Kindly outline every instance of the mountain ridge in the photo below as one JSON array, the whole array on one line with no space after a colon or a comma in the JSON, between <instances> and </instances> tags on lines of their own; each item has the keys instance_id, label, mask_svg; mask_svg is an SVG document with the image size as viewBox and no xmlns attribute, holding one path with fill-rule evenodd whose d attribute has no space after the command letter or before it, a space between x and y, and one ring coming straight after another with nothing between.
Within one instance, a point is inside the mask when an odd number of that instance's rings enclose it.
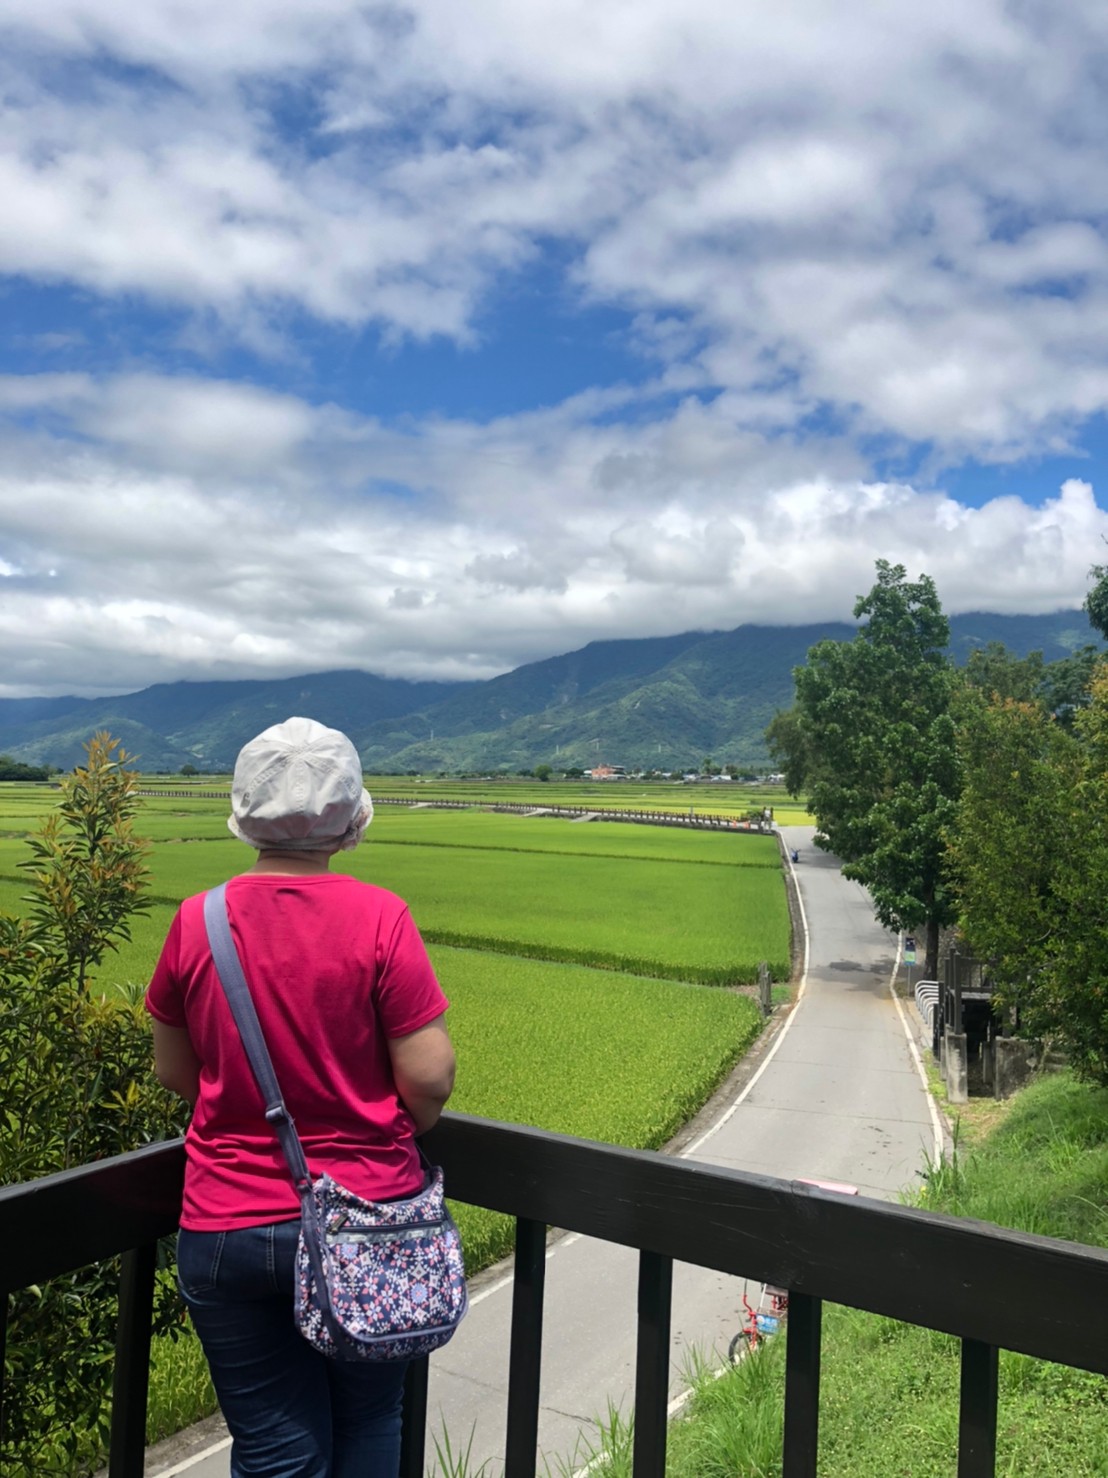
<instances>
[{"instance_id":1,"label":"mountain ridge","mask_svg":"<svg viewBox=\"0 0 1108 1478\"><path fill-rule=\"evenodd\" d=\"M0 698L0 750L19 760L68 768L83 758L83 745L94 731L108 728L148 770L230 769L241 745L263 728L299 712L350 733L368 771L517 770L542 762L564 767L609 763L667 769L698 766L703 757L737 765L765 763L764 728L793 697L792 672L816 640L853 638L854 623L830 622L787 627L746 624L729 631L690 631L666 637L599 641L483 681L448 683L385 678L353 669L281 678L157 684L133 693L101 698ZM1099 645L1080 610L1039 616L970 613L950 618L952 657L959 663L990 641L1001 641L1018 656L1039 649L1048 662L1068 655L1085 643Z\"/></svg>"}]
</instances>

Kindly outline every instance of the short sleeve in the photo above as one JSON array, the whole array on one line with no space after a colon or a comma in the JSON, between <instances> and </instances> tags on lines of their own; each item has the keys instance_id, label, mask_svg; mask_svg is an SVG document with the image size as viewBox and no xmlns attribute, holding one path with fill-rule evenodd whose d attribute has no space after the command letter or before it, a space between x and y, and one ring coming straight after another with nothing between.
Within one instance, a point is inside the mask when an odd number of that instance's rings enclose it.
<instances>
[{"instance_id":1,"label":"short sleeve","mask_svg":"<svg viewBox=\"0 0 1108 1478\"><path fill-rule=\"evenodd\" d=\"M181 938L181 914L178 910L169 930L145 997L145 1007L150 1014L163 1024L175 1027L186 1027L186 1022L182 992L179 979L179 969Z\"/></svg>"},{"instance_id":2,"label":"short sleeve","mask_svg":"<svg viewBox=\"0 0 1108 1478\"><path fill-rule=\"evenodd\" d=\"M386 1037L395 1038L416 1031L445 1012L450 1004L438 982L422 939L408 910L405 906L399 914L386 948L376 984L375 1001L379 1017Z\"/></svg>"}]
</instances>

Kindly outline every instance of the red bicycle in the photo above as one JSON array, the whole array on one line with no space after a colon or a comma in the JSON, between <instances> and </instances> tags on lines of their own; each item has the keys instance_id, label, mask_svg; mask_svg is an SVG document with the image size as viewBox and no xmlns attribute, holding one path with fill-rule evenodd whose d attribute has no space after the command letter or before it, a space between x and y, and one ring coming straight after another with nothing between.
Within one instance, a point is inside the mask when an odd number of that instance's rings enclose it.
<instances>
[{"instance_id":1,"label":"red bicycle","mask_svg":"<svg viewBox=\"0 0 1108 1478\"><path fill-rule=\"evenodd\" d=\"M742 1300L746 1314L746 1321L732 1340L728 1348L728 1357L731 1363L736 1363L749 1351L755 1349L762 1340L777 1332L787 1311L788 1303L787 1290L769 1284L763 1285L757 1309L751 1304L744 1290Z\"/></svg>"}]
</instances>

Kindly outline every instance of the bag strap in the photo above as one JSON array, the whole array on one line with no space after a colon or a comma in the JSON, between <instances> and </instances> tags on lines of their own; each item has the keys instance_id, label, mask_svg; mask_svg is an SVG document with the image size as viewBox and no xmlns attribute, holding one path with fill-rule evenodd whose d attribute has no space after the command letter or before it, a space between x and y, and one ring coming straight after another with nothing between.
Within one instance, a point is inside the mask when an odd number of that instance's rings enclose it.
<instances>
[{"instance_id":1,"label":"bag strap","mask_svg":"<svg viewBox=\"0 0 1108 1478\"><path fill-rule=\"evenodd\" d=\"M226 903L226 882L207 892L204 899L204 921L214 963L265 1106L265 1118L275 1131L295 1186L302 1202L311 1188L311 1178L302 1145L282 1095L230 927Z\"/></svg>"}]
</instances>

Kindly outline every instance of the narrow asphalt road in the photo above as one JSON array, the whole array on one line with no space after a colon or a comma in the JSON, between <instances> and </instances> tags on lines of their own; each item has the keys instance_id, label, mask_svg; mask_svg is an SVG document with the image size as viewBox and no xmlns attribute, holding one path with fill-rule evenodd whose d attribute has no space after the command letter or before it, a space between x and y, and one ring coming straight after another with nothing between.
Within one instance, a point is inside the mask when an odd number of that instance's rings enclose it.
<instances>
[{"instance_id":1,"label":"narrow asphalt road","mask_svg":"<svg viewBox=\"0 0 1108 1478\"><path fill-rule=\"evenodd\" d=\"M941 1124L913 1056L908 1027L888 988L895 962L895 939L875 923L867 893L842 877L836 859L813 848L811 827L782 828L785 845L800 850L795 874L807 930L807 967L796 1006L692 1130L679 1153L712 1164L777 1176L843 1181L872 1196L894 1198L941 1148ZM540 1447L553 1472L586 1466L609 1403L628 1412L633 1391L637 1257L633 1251L571 1234L552 1242L548 1255ZM473 1474L489 1459L486 1478L499 1472L503 1451L511 1293L510 1267L479 1276L471 1290L471 1312L451 1344L432 1358L429 1436L468 1453ZM690 1352L719 1356L740 1324L742 1280L681 1264L674 1274L672 1394L679 1397ZM148 1455L147 1474L159 1478L228 1478L228 1439L216 1418Z\"/></svg>"}]
</instances>

